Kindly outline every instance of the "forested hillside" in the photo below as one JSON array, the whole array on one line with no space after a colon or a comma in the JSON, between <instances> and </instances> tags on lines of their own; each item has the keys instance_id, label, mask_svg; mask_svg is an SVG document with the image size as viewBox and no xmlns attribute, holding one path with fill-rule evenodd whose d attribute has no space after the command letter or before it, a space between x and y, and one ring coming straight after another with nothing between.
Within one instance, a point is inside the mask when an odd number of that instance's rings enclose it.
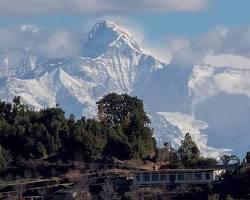
<instances>
[{"instance_id":1,"label":"forested hillside","mask_svg":"<svg viewBox=\"0 0 250 200\"><path fill-rule=\"evenodd\" d=\"M70 160L79 160L88 162L100 159L106 157L115 157L119 159L144 159L154 157L156 145L152 129L148 126L150 121L144 110L143 102L135 97L131 97L127 95L121 95L111 94L106 96L97 103L99 111L97 119L85 119L84 117L77 119L72 115L68 118L65 117L64 112L59 106L52 108L48 108L37 111L32 110L25 105L21 103L20 97L14 98L13 103L0 102L0 157L1 168L17 164L25 160L47 159L52 158L58 158L65 161Z\"/></svg>"}]
</instances>

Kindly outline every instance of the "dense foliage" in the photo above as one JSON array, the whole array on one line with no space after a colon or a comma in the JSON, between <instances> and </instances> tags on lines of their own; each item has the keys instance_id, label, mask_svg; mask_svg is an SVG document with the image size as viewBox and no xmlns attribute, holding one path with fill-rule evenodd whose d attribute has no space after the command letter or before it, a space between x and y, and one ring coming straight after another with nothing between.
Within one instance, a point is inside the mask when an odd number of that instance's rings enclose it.
<instances>
[{"instance_id":1,"label":"dense foliage","mask_svg":"<svg viewBox=\"0 0 250 200\"><path fill-rule=\"evenodd\" d=\"M109 137L110 147L114 148L115 147L119 148L124 147L128 150L124 152L123 151L123 155L115 155L121 157L127 157L127 159L140 158L146 158L153 157L155 153L156 143L153 137L153 133L152 129L148 126L150 122L149 118L144 110L143 102L137 98L125 94L119 95L113 93L106 96L97 103L98 107L98 119L108 127L111 127L120 133L115 138Z\"/></svg>"},{"instance_id":2,"label":"dense foliage","mask_svg":"<svg viewBox=\"0 0 250 200\"><path fill-rule=\"evenodd\" d=\"M189 133L187 133L181 143L181 145L178 150L177 153L177 154L179 157L181 164L185 167L191 167L208 166L215 165L217 164L217 160L214 158L208 158L202 157L199 149Z\"/></svg>"},{"instance_id":3,"label":"dense foliage","mask_svg":"<svg viewBox=\"0 0 250 200\"><path fill-rule=\"evenodd\" d=\"M174 168L188 168L199 167L212 166L217 164L217 160L214 158L208 158L202 157L199 149L195 142L189 133L187 133L181 142L180 148L176 149L171 148L168 143L165 144L163 148L157 149L157 154L156 158L158 162L167 162L169 163L169 167Z\"/></svg>"},{"instance_id":4,"label":"dense foliage","mask_svg":"<svg viewBox=\"0 0 250 200\"><path fill-rule=\"evenodd\" d=\"M199 150L189 133L185 136L179 149L175 150L171 148L161 149L157 149L155 140L153 137L153 130L149 127L150 123L149 118L144 110L143 102L137 98L126 95L110 94L105 96L97 103L98 109L97 120L83 118L77 119L72 115L66 118L64 112L60 107L42 109L38 111L34 111L21 103L20 97L14 98L12 103L7 103L0 100L0 168L5 168L9 165L15 166L28 160L46 160L57 159L65 161L80 161L89 162L107 158L117 158L121 160L144 159L150 159L155 158L159 161L167 162L173 167L190 167L211 165L216 164L216 160L212 158L202 158Z\"/></svg>"},{"instance_id":5,"label":"dense foliage","mask_svg":"<svg viewBox=\"0 0 250 200\"><path fill-rule=\"evenodd\" d=\"M183 139L180 148L179 147L178 152L180 156L181 162L182 160L183 165L189 167L189 166L193 166L198 162L200 155L200 151L197 146L195 142L193 140L189 133L188 132L185 136L184 141Z\"/></svg>"},{"instance_id":6,"label":"dense foliage","mask_svg":"<svg viewBox=\"0 0 250 200\"><path fill-rule=\"evenodd\" d=\"M58 157L69 160L93 161L105 157L116 157L120 159L140 159L147 158L154 154L155 148L155 142L152 130L147 126L150 122L144 110L142 101L136 98L125 95L109 94L97 103L99 111L98 116L102 120L88 119L83 118L77 119L72 115L67 119L63 110L59 107L51 108L46 108L39 111L34 111L30 109L20 101L20 97L14 98L13 103L8 103L0 101L0 167L4 168L9 164L13 163L15 164L23 160L36 159L45 159L53 157Z\"/></svg>"}]
</instances>

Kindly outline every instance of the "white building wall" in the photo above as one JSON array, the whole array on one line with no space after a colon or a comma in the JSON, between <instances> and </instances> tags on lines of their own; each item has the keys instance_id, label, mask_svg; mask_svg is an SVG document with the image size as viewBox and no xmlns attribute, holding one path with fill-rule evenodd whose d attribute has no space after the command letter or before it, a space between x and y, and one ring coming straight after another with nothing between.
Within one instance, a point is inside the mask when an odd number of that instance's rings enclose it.
<instances>
[{"instance_id":1,"label":"white building wall","mask_svg":"<svg viewBox=\"0 0 250 200\"><path fill-rule=\"evenodd\" d=\"M167 173L159 172L152 172L148 173L144 172L138 173L138 177L141 179L139 180L138 181L136 177L135 179L135 184L141 185L145 185L164 184L168 184L172 183L181 184L190 184L207 183L212 182L216 180L218 180L218 176L223 172L215 171L210 171L208 172L187 172L189 173L183 172L176 172L172 174L173 173L165 172ZM164 180L160 179L162 178L160 177L164 175L167 178ZM170 178L172 176L176 177L174 179L176 180L171 181ZM159 175L157 180L153 179L156 178L155 175Z\"/></svg>"}]
</instances>

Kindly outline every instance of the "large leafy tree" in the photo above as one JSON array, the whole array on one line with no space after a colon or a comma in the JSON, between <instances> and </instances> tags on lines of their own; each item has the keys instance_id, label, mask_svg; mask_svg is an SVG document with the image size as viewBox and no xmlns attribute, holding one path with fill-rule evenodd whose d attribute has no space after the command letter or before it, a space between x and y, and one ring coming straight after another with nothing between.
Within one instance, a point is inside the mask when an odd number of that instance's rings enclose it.
<instances>
[{"instance_id":1,"label":"large leafy tree","mask_svg":"<svg viewBox=\"0 0 250 200\"><path fill-rule=\"evenodd\" d=\"M133 97L126 94L119 95L115 93L112 93L105 96L99 101L97 103L98 109L98 113L97 115L98 119L109 124L109 125L114 126L119 124L125 126L130 124L132 120L134 120L138 123L143 126L150 123L150 121L144 109L143 101L137 98L138 97Z\"/></svg>"},{"instance_id":2,"label":"large leafy tree","mask_svg":"<svg viewBox=\"0 0 250 200\"><path fill-rule=\"evenodd\" d=\"M98 110L98 114L97 116L100 121L109 126L120 131L122 133L118 141L122 146L127 147L126 149L129 153L128 158L146 158L154 155L155 151L155 140L153 137L153 131L149 126L150 120L145 111L144 106L142 100L138 99L137 97L133 97L126 94L120 95L113 93L103 97L100 101L97 102Z\"/></svg>"}]
</instances>

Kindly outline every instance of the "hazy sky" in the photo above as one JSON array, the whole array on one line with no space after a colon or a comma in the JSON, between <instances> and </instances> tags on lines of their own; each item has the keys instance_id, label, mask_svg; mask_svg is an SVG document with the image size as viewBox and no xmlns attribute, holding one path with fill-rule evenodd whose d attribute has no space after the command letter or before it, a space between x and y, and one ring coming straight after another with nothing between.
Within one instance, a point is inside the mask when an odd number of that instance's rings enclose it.
<instances>
[{"instance_id":1,"label":"hazy sky","mask_svg":"<svg viewBox=\"0 0 250 200\"><path fill-rule=\"evenodd\" d=\"M250 4L250 0L69 0L0 0L0 27L12 26L24 24L34 24L55 29L67 28L82 31L98 18L104 18L108 16L110 18L117 18L117 20L129 22L137 26L144 31L146 37L150 40L159 40L169 35L173 35L193 37L201 33L209 31L215 27L220 26L244 26L250 24L250 11L249 13Z\"/></svg>"},{"instance_id":2,"label":"hazy sky","mask_svg":"<svg viewBox=\"0 0 250 200\"><path fill-rule=\"evenodd\" d=\"M49 35L41 37L32 44L35 51L50 57L66 56L70 56L78 54L79 46L75 33L77 33L79 38L89 31L90 28L100 19L108 19L117 23L125 27L140 44L144 49L150 49L150 53L163 61L167 57L174 57L181 62L192 62L208 52L217 53L227 53L241 55L250 57L250 0L0 0L0 45L10 49L13 45L18 46L25 46L30 37L21 35L17 32L17 28L24 24L34 28L36 26ZM64 49L63 53L60 49Z\"/></svg>"}]
</instances>

